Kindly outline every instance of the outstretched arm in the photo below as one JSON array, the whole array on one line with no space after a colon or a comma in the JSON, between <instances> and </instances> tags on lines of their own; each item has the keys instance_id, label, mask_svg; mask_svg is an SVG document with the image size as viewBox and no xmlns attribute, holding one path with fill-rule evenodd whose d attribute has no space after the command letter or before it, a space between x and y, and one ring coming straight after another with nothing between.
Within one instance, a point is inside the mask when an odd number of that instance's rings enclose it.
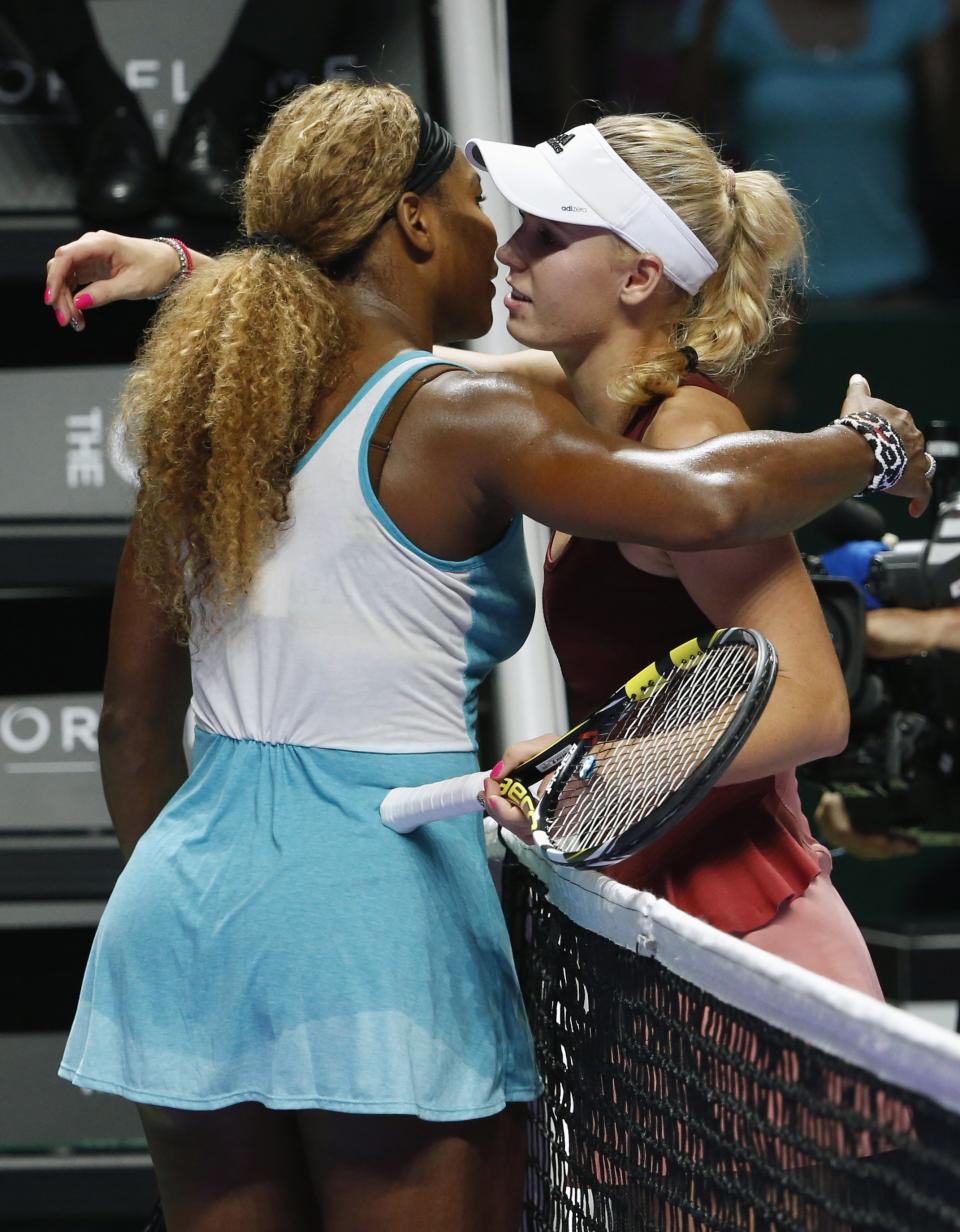
<instances>
[{"instance_id":1,"label":"outstretched arm","mask_svg":"<svg viewBox=\"0 0 960 1232\"><path fill-rule=\"evenodd\" d=\"M443 380L460 383L460 397L453 391L450 425L438 442L434 462L460 478L464 491L474 484L487 499L524 512L541 523L582 537L635 542L685 551L734 546L783 534L803 525L870 482L874 460L870 448L854 431L835 425L804 435L768 432L745 432L713 439L688 450L657 451L595 429L565 400L505 377L450 377ZM910 460L898 493L910 498L915 517L925 508L930 496L922 438L906 412L872 399L862 377L850 385L843 410L873 409L891 420L904 441Z\"/></svg>"},{"instance_id":2,"label":"outstretched arm","mask_svg":"<svg viewBox=\"0 0 960 1232\"><path fill-rule=\"evenodd\" d=\"M154 240L125 236L102 230L86 233L76 240L57 248L48 264L44 299L54 312L62 328L76 321L75 330L85 329L85 312L120 301L144 299L163 290L179 272L179 261L171 246ZM438 357L467 365L479 372L502 372L541 385L569 399L572 395L566 377L552 352L522 349L506 354L495 354L438 346L433 349ZM213 259L191 247L190 253L195 269Z\"/></svg>"},{"instance_id":3,"label":"outstretched arm","mask_svg":"<svg viewBox=\"0 0 960 1232\"><path fill-rule=\"evenodd\" d=\"M474 376L471 396L459 400L469 414L470 432L451 431L446 435L461 455L445 462L461 466L465 484L478 486L486 497L527 513L547 525L596 538L613 538L687 550L712 546L730 546L791 531L864 487L872 476L873 459L870 449L856 434L836 425L803 435L768 432L740 434L684 452L661 455L591 428L571 404L548 384L530 385L511 376ZM166 286L180 268L176 255L167 244L94 231L61 248L48 265L47 295L63 325L78 313L74 289L83 284L91 308L125 298L141 298ZM911 499L910 514L920 516L930 497L922 439L908 413L870 398L865 382L850 389L843 410L872 409L889 419L902 438L911 458L906 476L893 492ZM83 305L88 303L81 294L78 327L82 328ZM206 259L193 251L195 265Z\"/></svg>"}]
</instances>

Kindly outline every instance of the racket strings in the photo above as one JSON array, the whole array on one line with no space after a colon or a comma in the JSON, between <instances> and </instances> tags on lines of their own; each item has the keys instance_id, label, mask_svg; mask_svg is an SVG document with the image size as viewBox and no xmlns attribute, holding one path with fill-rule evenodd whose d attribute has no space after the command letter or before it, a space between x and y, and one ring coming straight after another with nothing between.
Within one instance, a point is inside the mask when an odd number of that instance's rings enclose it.
<instances>
[{"instance_id":1,"label":"racket strings","mask_svg":"<svg viewBox=\"0 0 960 1232\"><path fill-rule=\"evenodd\" d=\"M578 759L558 794L556 808L547 826L554 847L568 853L600 847L658 809L699 767L729 726L754 678L757 656L752 645L721 646L698 657L692 664L672 671L653 695L642 701L628 703L610 728L595 745Z\"/></svg>"}]
</instances>

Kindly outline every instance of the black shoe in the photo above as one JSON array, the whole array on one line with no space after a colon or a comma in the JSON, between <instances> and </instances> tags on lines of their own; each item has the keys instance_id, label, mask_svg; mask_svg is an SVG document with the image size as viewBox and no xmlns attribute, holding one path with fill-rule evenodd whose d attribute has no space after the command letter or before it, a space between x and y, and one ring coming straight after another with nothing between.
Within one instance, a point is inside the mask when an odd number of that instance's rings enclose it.
<instances>
[{"instance_id":1,"label":"black shoe","mask_svg":"<svg viewBox=\"0 0 960 1232\"><path fill-rule=\"evenodd\" d=\"M188 105L172 138L167 160L170 204L184 213L209 218L234 219L237 207L230 195L241 175L245 156L245 135L241 128L229 128L212 108L191 109Z\"/></svg>"},{"instance_id":2,"label":"black shoe","mask_svg":"<svg viewBox=\"0 0 960 1232\"><path fill-rule=\"evenodd\" d=\"M77 206L81 213L96 221L122 221L154 212L158 206L162 181L160 163L152 135L135 106L120 104L112 109L91 128L83 143L84 150L77 191Z\"/></svg>"}]
</instances>

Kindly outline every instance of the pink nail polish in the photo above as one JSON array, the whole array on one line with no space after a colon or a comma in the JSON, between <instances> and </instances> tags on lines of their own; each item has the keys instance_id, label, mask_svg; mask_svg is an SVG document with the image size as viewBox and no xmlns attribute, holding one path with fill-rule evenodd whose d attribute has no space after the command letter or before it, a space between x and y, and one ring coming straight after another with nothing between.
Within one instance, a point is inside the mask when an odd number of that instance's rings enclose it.
<instances>
[{"instance_id":1,"label":"pink nail polish","mask_svg":"<svg viewBox=\"0 0 960 1232\"><path fill-rule=\"evenodd\" d=\"M76 308L82 311L93 306L92 296L85 292L84 292L74 297L74 304Z\"/></svg>"},{"instance_id":2,"label":"pink nail polish","mask_svg":"<svg viewBox=\"0 0 960 1232\"><path fill-rule=\"evenodd\" d=\"M502 758L491 771L491 777L496 780L503 773L504 765Z\"/></svg>"},{"instance_id":3,"label":"pink nail polish","mask_svg":"<svg viewBox=\"0 0 960 1232\"><path fill-rule=\"evenodd\" d=\"M44 303L48 305L51 303L52 297L52 293L51 289L47 286L44 293Z\"/></svg>"},{"instance_id":4,"label":"pink nail polish","mask_svg":"<svg viewBox=\"0 0 960 1232\"><path fill-rule=\"evenodd\" d=\"M55 316L58 324L62 326L65 325L67 319L65 314L59 309L55 309Z\"/></svg>"}]
</instances>

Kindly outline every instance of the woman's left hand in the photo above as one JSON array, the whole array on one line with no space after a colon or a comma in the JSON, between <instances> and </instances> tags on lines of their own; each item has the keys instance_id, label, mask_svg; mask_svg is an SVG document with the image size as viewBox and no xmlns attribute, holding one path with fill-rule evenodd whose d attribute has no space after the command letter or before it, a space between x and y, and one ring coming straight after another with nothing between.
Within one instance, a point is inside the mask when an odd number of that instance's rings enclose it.
<instances>
[{"instance_id":1,"label":"woman's left hand","mask_svg":"<svg viewBox=\"0 0 960 1232\"><path fill-rule=\"evenodd\" d=\"M71 325L79 332L85 327L84 312L118 301L143 299L163 290L180 271L180 263L177 254L170 245L153 240L120 235L101 230L84 234L76 240L58 247L48 263L44 301L54 312L59 326Z\"/></svg>"},{"instance_id":2,"label":"woman's left hand","mask_svg":"<svg viewBox=\"0 0 960 1232\"><path fill-rule=\"evenodd\" d=\"M558 733L549 733L541 737L513 744L504 752L502 760L494 767L489 778L484 781L483 804L488 815L500 825L508 829L529 846L534 842L529 820L521 809L505 800L501 795L499 781L510 775L511 771L560 739Z\"/></svg>"}]
</instances>

